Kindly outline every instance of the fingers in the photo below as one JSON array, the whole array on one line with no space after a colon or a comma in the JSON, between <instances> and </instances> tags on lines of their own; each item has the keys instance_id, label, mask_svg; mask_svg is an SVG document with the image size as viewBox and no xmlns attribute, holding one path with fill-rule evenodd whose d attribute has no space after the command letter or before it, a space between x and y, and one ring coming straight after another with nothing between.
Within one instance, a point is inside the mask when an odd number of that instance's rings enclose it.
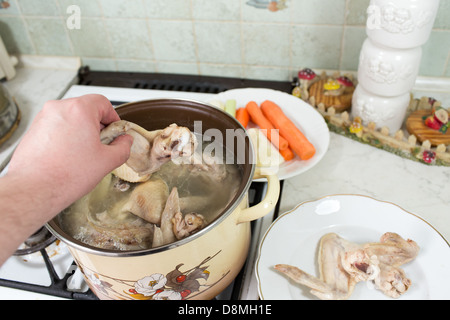
<instances>
[{"instance_id":1,"label":"fingers","mask_svg":"<svg viewBox=\"0 0 450 320\"><path fill-rule=\"evenodd\" d=\"M105 96L97 94L87 94L76 99L80 99L80 105L85 106L93 111L92 112L97 112L96 116L101 126L105 126L113 122L121 120L119 116L110 102Z\"/></svg>"},{"instance_id":2,"label":"fingers","mask_svg":"<svg viewBox=\"0 0 450 320\"><path fill-rule=\"evenodd\" d=\"M108 157L111 161L111 166L113 170L118 167L127 161L130 155L130 151L133 141L133 137L129 135L123 135L118 137L108 145L105 145L105 149L106 149L108 153Z\"/></svg>"}]
</instances>

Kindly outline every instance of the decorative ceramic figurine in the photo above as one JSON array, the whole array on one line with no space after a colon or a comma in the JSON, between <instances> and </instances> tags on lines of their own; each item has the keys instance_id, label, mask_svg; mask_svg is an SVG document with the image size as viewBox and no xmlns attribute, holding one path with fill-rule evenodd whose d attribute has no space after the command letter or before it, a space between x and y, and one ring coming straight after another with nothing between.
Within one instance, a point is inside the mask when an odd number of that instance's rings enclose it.
<instances>
[{"instance_id":1,"label":"decorative ceramic figurine","mask_svg":"<svg viewBox=\"0 0 450 320\"><path fill-rule=\"evenodd\" d=\"M402 49L419 47L423 45L427 42L435 20L439 6L439 0L372 0L368 9L367 32L370 39L379 44L394 48Z\"/></svg>"},{"instance_id":2,"label":"decorative ceramic figurine","mask_svg":"<svg viewBox=\"0 0 450 320\"><path fill-rule=\"evenodd\" d=\"M368 10L368 16L366 29L368 37L362 47L358 71L358 87L353 96L352 105L352 116L360 117L364 123L374 122L377 127L388 127L391 133L398 131L402 126L410 100L406 98L414 85L419 70L422 53L421 46L429 39L439 5L439 0L371 0Z\"/></svg>"},{"instance_id":3,"label":"decorative ceramic figurine","mask_svg":"<svg viewBox=\"0 0 450 320\"><path fill-rule=\"evenodd\" d=\"M388 97L374 94L366 90L363 86L359 85L354 92L352 106L352 115L355 117L360 117L366 126L369 122L373 122L376 124L382 124L383 127L387 127L391 133L395 133L402 125L404 116L410 101L410 94L406 93L400 96Z\"/></svg>"},{"instance_id":4,"label":"decorative ceramic figurine","mask_svg":"<svg viewBox=\"0 0 450 320\"><path fill-rule=\"evenodd\" d=\"M394 49L379 45L368 38L364 43L361 52L358 73L359 84L373 93L385 96L398 96L407 93L414 86L419 70L420 63L422 55L422 48L420 47L409 49Z\"/></svg>"}]
</instances>

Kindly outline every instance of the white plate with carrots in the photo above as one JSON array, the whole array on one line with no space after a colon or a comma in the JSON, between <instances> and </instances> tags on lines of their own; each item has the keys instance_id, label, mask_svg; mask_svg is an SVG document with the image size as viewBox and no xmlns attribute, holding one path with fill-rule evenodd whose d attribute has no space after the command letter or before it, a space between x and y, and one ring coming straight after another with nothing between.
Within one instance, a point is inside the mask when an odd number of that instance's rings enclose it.
<instances>
[{"instance_id":1,"label":"white plate with carrots","mask_svg":"<svg viewBox=\"0 0 450 320\"><path fill-rule=\"evenodd\" d=\"M253 128L268 129L273 128L278 129L279 137L266 136L273 139L273 143L285 160L279 167L277 174L281 181L298 175L314 167L323 157L328 150L330 135L328 127L322 116L311 106L302 100L287 93L270 89L254 88L228 90L217 95L216 99L224 102L230 100L236 100L236 117L240 120L240 109L245 108L249 117L248 123L244 120L243 126L247 129ZM269 130L266 132L275 132Z\"/></svg>"}]
</instances>

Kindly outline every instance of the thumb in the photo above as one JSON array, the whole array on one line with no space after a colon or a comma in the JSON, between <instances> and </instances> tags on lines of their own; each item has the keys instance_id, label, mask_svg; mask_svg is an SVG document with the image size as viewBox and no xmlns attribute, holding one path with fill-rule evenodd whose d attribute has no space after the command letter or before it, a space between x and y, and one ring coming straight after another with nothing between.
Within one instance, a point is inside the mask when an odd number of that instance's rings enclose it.
<instances>
[{"instance_id":1,"label":"thumb","mask_svg":"<svg viewBox=\"0 0 450 320\"><path fill-rule=\"evenodd\" d=\"M115 166L115 168L118 167L127 161L130 155L130 150L133 143L133 137L129 135L122 135L113 140L107 147L106 145L109 155L109 159L113 160L111 164Z\"/></svg>"}]
</instances>

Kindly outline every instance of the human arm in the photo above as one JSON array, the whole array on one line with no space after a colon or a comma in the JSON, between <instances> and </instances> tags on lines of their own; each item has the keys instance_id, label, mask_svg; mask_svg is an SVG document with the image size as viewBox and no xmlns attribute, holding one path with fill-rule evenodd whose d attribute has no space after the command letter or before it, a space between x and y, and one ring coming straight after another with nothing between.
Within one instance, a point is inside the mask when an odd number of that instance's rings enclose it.
<instances>
[{"instance_id":1,"label":"human arm","mask_svg":"<svg viewBox=\"0 0 450 320\"><path fill-rule=\"evenodd\" d=\"M5 176L0 179L0 265L11 255L24 240L65 208L92 190L105 175L125 162L129 156L132 138L126 135L117 138L109 146L100 143L100 131L105 126L120 119L107 99L99 95L87 95L77 98L47 102L36 118L14 153Z\"/></svg>"}]
</instances>

